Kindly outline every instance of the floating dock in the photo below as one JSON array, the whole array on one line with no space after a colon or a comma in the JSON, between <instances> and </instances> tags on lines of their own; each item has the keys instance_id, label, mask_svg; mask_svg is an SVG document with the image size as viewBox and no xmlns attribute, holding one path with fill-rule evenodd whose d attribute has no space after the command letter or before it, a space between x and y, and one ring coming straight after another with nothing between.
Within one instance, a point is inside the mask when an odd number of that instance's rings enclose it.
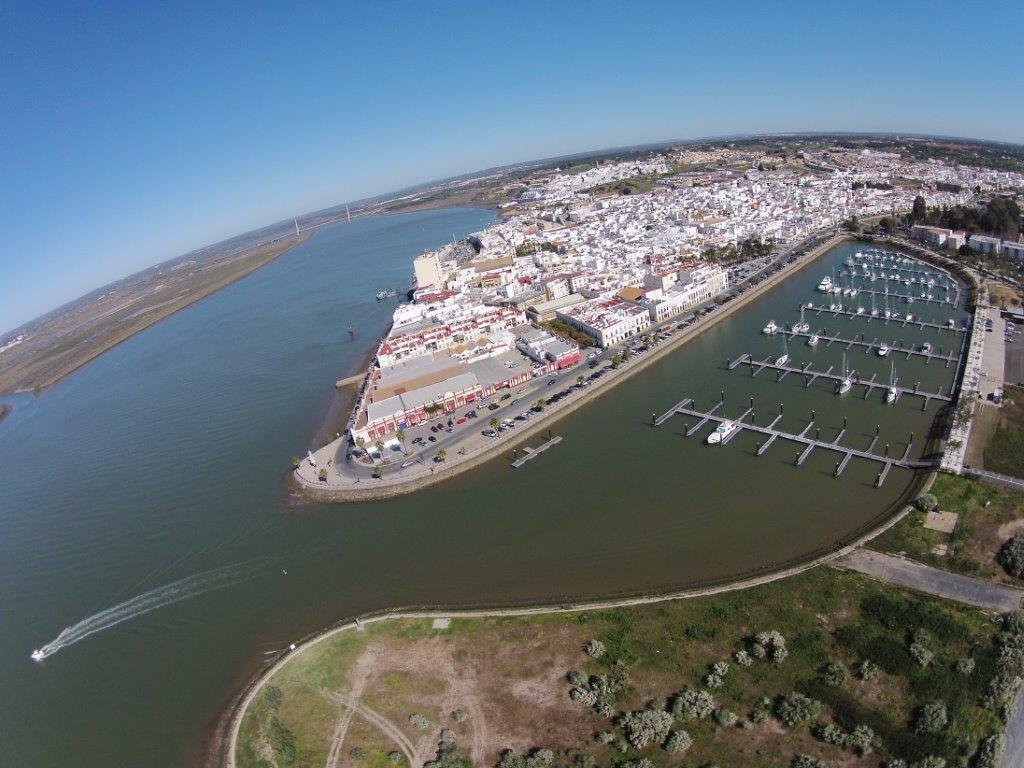
<instances>
[{"instance_id":1,"label":"floating dock","mask_svg":"<svg viewBox=\"0 0 1024 768\"><path fill-rule=\"evenodd\" d=\"M765 370L772 370L779 373L778 381L791 372L805 377L805 387L809 388L819 378L828 379L839 383L844 377L839 374L832 373L833 365L826 371L815 371L808 362L801 366L777 365L771 361L771 356L756 362L748 352L728 364L729 370L734 370L741 365L748 365L751 369L751 375L755 376ZM898 396L909 395L923 398L923 411L932 400L947 402L951 401L951 396L942 393L941 388L935 392L925 391L916 385L912 388L895 386ZM861 380L853 370L850 374L853 386L865 387L865 399L870 392L876 389L888 390L890 385L876 382L874 376L866 380Z\"/></svg>"},{"instance_id":2,"label":"floating dock","mask_svg":"<svg viewBox=\"0 0 1024 768\"><path fill-rule=\"evenodd\" d=\"M802 308L807 312L813 312L819 315L826 313L835 316L845 315L851 317L859 317L869 321L878 321L884 324L895 324L903 327L912 326L923 330L927 328L957 333L965 333L968 329L964 327L958 327L950 328L949 326L920 320L907 321L905 317L897 318L886 318L881 315L873 316L866 312L859 314L855 311L844 309L832 309L824 305L813 305L808 308L805 304Z\"/></svg>"},{"instance_id":3,"label":"floating dock","mask_svg":"<svg viewBox=\"0 0 1024 768\"><path fill-rule=\"evenodd\" d=\"M830 335L819 331L817 335L821 342L827 342L827 346L837 343L844 345L847 350L855 347L864 348L866 352L875 351L881 347L883 342L878 342L876 338L870 342L866 341L866 335L862 333L856 335L852 338L846 338ZM947 364L951 362L958 363L961 356L952 354L948 355L892 345L889 344L890 354L898 354L905 355L907 360L914 356L923 357L929 361L933 359L943 361ZM806 332L785 331L790 341L796 338L809 338L814 334Z\"/></svg>"},{"instance_id":4,"label":"floating dock","mask_svg":"<svg viewBox=\"0 0 1024 768\"><path fill-rule=\"evenodd\" d=\"M713 422L720 424L731 422L741 428L733 434L746 430L765 435L768 439L759 445L756 454L762 456L776 440L782 439L802 445L803 449L794 461L797 466L802 465L814 449L822 449L843 455L833 473L837 478L843 473L852 458L858 458L875 462L882 465L874 486L880 488L893 466L911 469L931 468L937 466L937 462L922 460L909 460L913 437L907 443L901 457L897 458L871 452L878 440L877 432L865 450L840 445L840 441L846 432L845 421L843 427L831 441L807 436L816 423L811 420L799 434L776 430L775 426L781 417L781 412L767 427L744 421L752 412L750 408L738 419L730 419L714 414L723 405L721 401L709 411L701 411L688 407L694 400L687 398L654 420L655 426L660 426L673 416L679 414L697 418L700 426ZM698 428L689 428L685 435L692 436Z\"/></svg>"},{"instance_id":5,"label":"floating dock","mask_svg":"<svg viewBox=\"0 0 1024 768\"><path fill-rule=\"evenodd\" d=\"M553 436L544 441L543 443L535 448L529 446L522 448L522 455L512 461L510 465L514 468L519 468L529 461L560 442L563 438L560 436Z\"/></svg>"}]
</instances>

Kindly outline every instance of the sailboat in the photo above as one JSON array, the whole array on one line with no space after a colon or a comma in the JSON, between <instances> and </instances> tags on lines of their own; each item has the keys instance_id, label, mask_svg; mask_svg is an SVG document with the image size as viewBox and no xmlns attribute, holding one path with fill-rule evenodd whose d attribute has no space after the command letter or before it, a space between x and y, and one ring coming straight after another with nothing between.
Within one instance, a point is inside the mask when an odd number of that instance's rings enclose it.
<instances>
[{"instance_id":1,"label":"sailboat","mask_svg":"<svg viewBox=\"0 0 1024 768\"><path fill-rule=\"evenodd\" d=\"M895 404L899 394L896 384L896 380L894 376L894 360L891 364L890 381L886 396L886 404Z\"/></svg>"},{"instance_id":2,"label":"sailboat","mask_svg":"<svg viewBox=\"0 0 1024 768\"><path fill-rule=\"evenodd\" d=\"M782 366L786 365L789 359L788 346L787 340L784 334L783 336L783 354L777 358L776 357L775 364L777 366Z\"/></svg>"},{"instance_id":3,"label":"sailboat","mask_svg":"<svg viewBox=\"0 0 1024 768\"><path fill-rule=\"evenodd\" d=\"M800 321L792 327L793 332L798 333L806 333L809 329L809 324L805 321L804 316L804 307L801 307Z\"/></svg>"},{"instance_id":4,"label":"sailboat","mask_svg":"<svg viewBox=\"0 0 1024 768\"><path fill-rule=\"evenodd\" d=\"M871 297L872 304L871 309L871 317L878 317L879 311L875 304L875 296L873 291Z\"/></svg>"},{"instance_id":5,"label":"sailboat","mask_svg":"<svg viewBox=\"0 0 1024 768\"><path fill-rule=\"evenodd\" d=\"M852 387L852 383L853 383L851 374L847 368L845 353L843 355L843 377L839 383L837 389L837 394L841 396L849 392Z\"/></svg>"}]
</instances>

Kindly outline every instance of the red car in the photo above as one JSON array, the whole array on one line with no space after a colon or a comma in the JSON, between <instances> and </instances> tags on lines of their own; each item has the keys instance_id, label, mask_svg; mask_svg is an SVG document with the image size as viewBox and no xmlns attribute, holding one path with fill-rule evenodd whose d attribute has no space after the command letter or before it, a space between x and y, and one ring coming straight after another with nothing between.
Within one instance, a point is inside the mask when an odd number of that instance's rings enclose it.
<instances>
[{"instance_id":1,"label":"red car","mask_svg":"<svg viewBox=\"0 0 1024 768\"><path fill-rule=\"evenodd\" d=\"M460 418L455 422L458 424L462 424L466 423L467 420L464 418Z\"/></svg>"}]
</instances>

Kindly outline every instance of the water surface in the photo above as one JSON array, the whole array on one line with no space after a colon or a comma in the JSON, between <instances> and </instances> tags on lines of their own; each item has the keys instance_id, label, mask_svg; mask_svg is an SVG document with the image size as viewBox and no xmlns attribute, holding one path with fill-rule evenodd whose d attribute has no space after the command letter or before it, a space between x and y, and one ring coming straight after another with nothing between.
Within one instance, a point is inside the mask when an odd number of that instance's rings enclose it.
<instances>
[{"instance_id":1,"label":"water surface","mask_svg":"<svg viewBox=\"0 0 1024 768\"><path fill-rule=\"evenodd\" d=\"M916 456L939 405L924 412L912 398L888 408L881 396L836 398L826 384L805 390L799 380L724 370L724 360L745 351L764 357L782 344L757 332L770 317L790 323L822 274L855 248L846 245L558 426L564 442L519 471L497 462L433 490L373 504L295 505L280 482L292 456L302 454L326 406L334 380L353 371L394 308L372 297L381 288L406 285L414 254L488 225L494 214L474 209L405 214L332 225L277 261L124 343L38 398L12 398L15 410L0 427L0 553L5 583L0 644L0 718L5 766L191 766L200 762L210 728L266 655L339 618L388 606L525 602L662 589L729 577L807 555L859 530L896 505L912 485L912 473L895 470L880 491L872 487L877 467L855 460L839 480L831 476L836 457L816 452L800 469L791 466L797 448L781 441L760 459L754 456L758 437L744 434L718 450L682 436L682 416L656 431L645 422L687 395L708 406L726 389L728 415L739 415L752 395L765 415L785 403L782 427L798 431L816 409L824 437L849 417L848 444L865 446L877 424L896 452L914 431ZM165 584L226 567L241 578L110 626L33 665L27 654L80 620L152 590L159 605ZM951 382L953 369L916 361L897 361L899 375L933 388ZM840 349L793 345L793 360L839 365ZM891 340L947 342L951 334L890 329ZM856 369L888 378L889 362L852 352ZM852 334L866 321L808 317L814 325ZM924 310L944 321L949 310Z\"/></svg>"}]
</instances>

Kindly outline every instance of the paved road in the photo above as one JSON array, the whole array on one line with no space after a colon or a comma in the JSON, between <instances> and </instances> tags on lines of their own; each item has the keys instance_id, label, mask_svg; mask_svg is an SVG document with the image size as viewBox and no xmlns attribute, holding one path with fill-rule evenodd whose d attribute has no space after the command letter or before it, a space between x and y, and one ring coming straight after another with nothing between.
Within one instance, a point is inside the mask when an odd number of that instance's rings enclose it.
<instances>
[{"instance_id":1,"label":"paved road","mask_svg":"<svg viewBox=\"0 0 1024 768\"><path fill-rule=\"evenodd\" d=\"M1007 724L1005 749L1001 763L1002 768L1021 768L1024 764L1024 685L1018 691L1012 707L1010 717Z\"/></svg>"},{"instance_id":2,"label":"paved road","mask_svg":"<svg viewBox=\"0 0 1024 768\"><path fill-rule=\"evenodd\" d=\"M978 479L988 484L1006 488L1020 492L1024 492L1024 480L1010 476L987 471L964 467L963 475Z\"/></svg>"},{"instance_id":3,"label":"paved road","mask_svg":"<svg viewBox=\"0 0 1024 768\"><path fill-rule=\"evenodd\" d=\"M1024 590L967 577L901 558L864 549L857 549L834 560L833 565L863 573L883 581L988 610L1003 612L1012 611L1021 608Z\"/></svg>"}]
</instances>

